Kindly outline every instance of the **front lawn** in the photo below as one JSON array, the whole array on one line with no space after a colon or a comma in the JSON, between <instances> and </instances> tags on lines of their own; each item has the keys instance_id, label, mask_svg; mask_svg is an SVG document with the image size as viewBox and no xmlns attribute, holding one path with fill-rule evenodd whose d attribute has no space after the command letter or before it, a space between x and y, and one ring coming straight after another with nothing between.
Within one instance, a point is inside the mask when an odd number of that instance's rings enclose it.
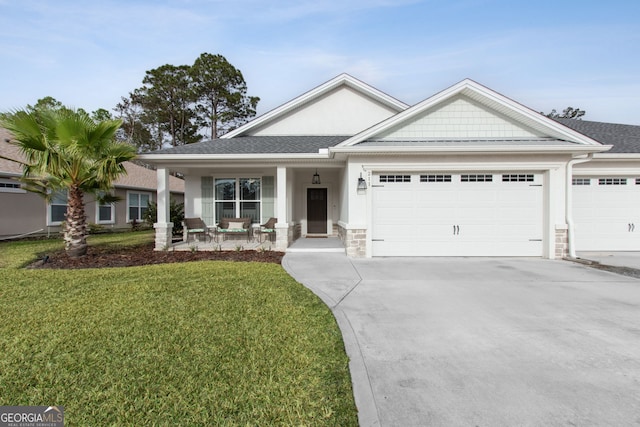
<instances>
[{"instance_id":1,"label":"front lawn","mask_svg":"<svg viewBox=\"0 0 640 427\"><path fill-rule=\"evenodd\" d=\"M64 405L67 425L357 425L347 360L338 328L328 308L275 264L212 261L125 268L74 270L27 270L20 268L37 254L63 246L59 241L0 243L1 286L0 299L0 405ZM116 244L117 237L105 237L101 244ZM117 244L128 244L130 237Z\"/></svg>"}]
</instances>

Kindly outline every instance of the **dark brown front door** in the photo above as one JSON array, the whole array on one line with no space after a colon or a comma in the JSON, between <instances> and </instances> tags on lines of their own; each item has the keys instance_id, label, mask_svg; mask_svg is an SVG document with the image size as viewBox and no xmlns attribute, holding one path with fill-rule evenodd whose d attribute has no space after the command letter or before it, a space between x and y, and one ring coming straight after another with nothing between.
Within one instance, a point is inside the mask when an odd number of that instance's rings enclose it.
<instances>
[{"instance_id":1,"label":"dark brown front door","mask_svg":"<svg viewBox=\"0 0 640 427\"><path fill-rule=\"evenodd\" d=\"M307 191L307 233L312 233L327 234L327 188L309 188Z\"/></svg>"}]
</instances>

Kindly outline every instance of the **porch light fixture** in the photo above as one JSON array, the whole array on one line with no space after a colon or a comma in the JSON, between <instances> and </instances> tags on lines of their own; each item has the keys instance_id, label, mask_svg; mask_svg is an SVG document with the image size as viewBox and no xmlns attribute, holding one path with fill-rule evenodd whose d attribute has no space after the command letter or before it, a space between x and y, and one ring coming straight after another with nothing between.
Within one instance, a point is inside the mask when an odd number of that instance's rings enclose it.
<instances>
[{"instance_id":1,"label":"porch light fixture","mask_svg":"<svg viewBox=\"0 0 640 427\"><path fill-rule=\"evenodd\" d=\"M366 190L367 188L367 184L365 179L363 178L361 173L360 172L360 176L358 179L357 190Z\"/></svg>"},{"instance_id":2,"label":"porch light fixture","mask_svg":"<svg viewBox=\"0 0 640 427\"><path fill-rule=\"evenodd\" d=\"M313 176L312 180L312 184L321 184L320 177L316 168L316 171L314 175Z\"/></svg>"}]
</instances>

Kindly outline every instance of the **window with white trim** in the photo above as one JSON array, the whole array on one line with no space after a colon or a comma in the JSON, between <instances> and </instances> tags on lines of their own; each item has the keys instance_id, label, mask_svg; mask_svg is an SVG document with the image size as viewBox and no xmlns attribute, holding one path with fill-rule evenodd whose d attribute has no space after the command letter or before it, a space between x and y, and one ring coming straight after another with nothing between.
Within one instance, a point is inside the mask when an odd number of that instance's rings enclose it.
<instances>
[{"instance_id":1,"label":"window with white trim","mask_svg":"<svg viewBox=\"0 0 640 427\"><path fill-rule=\"evenodd\" d=\"M62 191L57 191L52 194L48 206L48 212L47 219L48 225L59 225L65 221L66 214L68 205L68 194L66 190L60 190Z\"/></svg>"},{"instance_id":2,"label":"window with white trim","mask_svg":"<svg viewBox=\"0 0 640 427\"><path fill-rule=\"evenodd\" d=\"M253 223L260 223L261 217L261 178L244 178L218 178L214 179L214 189L215 219L217 223L223 218L251 218Z\"/></svg>"},{"instance_id":3,"label":"window with white trim","mask_svg":"<svg viewBox=\"0 0 640 427\"><path fill-rule=\"evenodd\" d=\"M15 193L26 193L26 190L24 190L19 182L11 179L0 179L0 192Z\"/></svg>"},{"instance_id":4,"label":"window with white trim","mask_svg":"<svg viewBox=\"0 0 640 427\"><path fill-rule=\"evenodd\" d=\"M152 199L151 193L141 192L127 192L127 222L131 222L134 220L138 222L142 220L144 215L148 209L149 203Z\"/></svg>"},{"instance_id":5,"label":"window with white trim","mask_svg":"<svg viewBox=\"0 0 640 427\"><path fill-rule=\"evenodd\" d=\"M113 224L115 221L115 203L101 203L98 199L96 202L96 224Z\"/></svg>"}]
</instances>

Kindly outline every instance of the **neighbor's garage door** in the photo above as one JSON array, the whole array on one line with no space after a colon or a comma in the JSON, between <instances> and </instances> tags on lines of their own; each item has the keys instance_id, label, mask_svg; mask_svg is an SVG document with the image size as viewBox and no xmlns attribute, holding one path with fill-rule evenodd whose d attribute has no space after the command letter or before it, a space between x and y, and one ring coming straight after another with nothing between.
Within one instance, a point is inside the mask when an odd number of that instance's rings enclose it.
<instances>
[{"instance_id":1,"label":"neighbor's garage door","mask_svg":"<svg viewBox=\"0 0 640 427\"><path fill-rule=\"evenodd\" d=\"M542 190L542 175L532 173L470 173L401 174L375 174L372 189L373 205L372 256L542 256L543 215Z\"/></svg>"},{"instance_id":2,"label":"neighbor's garage door","mask_svg":"<svg viewBox=\"0 0 640 427\"><path fill-rule=\"evenodd\" d=\"M633 177L575 177L573 181L573 211L575 243L576 250L583 251L640 251L640 180Z\"/></svg>"}]
</instances>

